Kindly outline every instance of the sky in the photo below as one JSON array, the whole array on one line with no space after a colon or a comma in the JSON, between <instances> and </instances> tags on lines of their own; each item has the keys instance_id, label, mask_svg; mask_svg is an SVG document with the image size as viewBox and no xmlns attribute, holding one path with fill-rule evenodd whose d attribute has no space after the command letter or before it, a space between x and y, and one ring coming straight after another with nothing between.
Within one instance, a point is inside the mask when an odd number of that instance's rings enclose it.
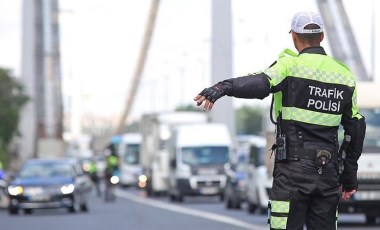
<instances>
[{"instance_id":1,"label":"sky","mask_svg":"<svg viewBox=\"0 0 380 230\"><path fill-rule=\"evenodd\" d=\"M123 110L140 49L144 29L150 5L150 0L60 0L60 20L62 74L65 112L68 113L78 109L84 117L101 117L108 120L117 118ZM172 110L180 104L193 104L193 97L204 88L212 84L210 75L211 27L211 0L161 0L153 39L135 103L132 110L131 119L136 119L143 113ZM295 50L288 32L293 14L300 11L318 11L315 0L268 0L264 1L244 0L232 0L233 62L233 76L224 76L228 78L243 75L264 69L274 61L283 49L288 48ZM11 69L16 77L23 73L20 68L22 51L21 33L21 0L0 0L0 66ZM371 56L374 49L376 54L375 64L380 67L380 47L371 43L372 27L372 12L375 13L376 28L380 26L380 4L373 0L343 0L368 73L373 73ZM235 99L234 106L240 106L244 104L260 106L268 102L254 102L247 100ZM329 54L330 48L326 38L322 44ZM379 38L379 29L374 31Z\"/></svg>"}]
</instances>

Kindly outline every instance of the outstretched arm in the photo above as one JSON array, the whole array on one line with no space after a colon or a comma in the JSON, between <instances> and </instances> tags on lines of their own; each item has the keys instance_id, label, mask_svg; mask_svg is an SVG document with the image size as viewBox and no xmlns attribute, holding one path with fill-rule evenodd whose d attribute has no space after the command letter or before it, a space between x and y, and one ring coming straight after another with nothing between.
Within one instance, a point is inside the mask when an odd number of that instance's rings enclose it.
<instances>
[{"instance_id":1,"label":"outstretched arm","mask_svg":"<svg viewBox=\"0 0 380 230\"><path fill-rule=\"evenodd\" d=\"M239 98L263 99L270 94L270 88L269 77L263 73L258 73L260 74L251 75L235 78L228 79L223 81L219 82L212 87L206 88L195 97L194 100L197 104L197 106L201 106L204 102L204 110L211 110L215 102L220 98L225 95L234 97Z\"/></svg>"}]
</instances>

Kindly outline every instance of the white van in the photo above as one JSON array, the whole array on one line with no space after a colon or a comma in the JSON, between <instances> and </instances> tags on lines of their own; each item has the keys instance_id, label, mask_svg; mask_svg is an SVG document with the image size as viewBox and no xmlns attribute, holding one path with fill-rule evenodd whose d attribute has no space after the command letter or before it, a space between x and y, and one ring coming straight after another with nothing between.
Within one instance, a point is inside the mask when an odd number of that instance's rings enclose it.
<instances>
[{"instance_id":1,"label":"white van","mask_svg":"<svg viewBox=\"0 0 380 230\"><path fill-rule=\"evenodd\" d=\"M140 150L141 138L141 133L127 133L122 135L120 143L118 147L119 166L120 172L120 182L119 182L121 186L136 186L138 182L138 178L142 173L142 168L139 161Z\"/></svg>"},{"instance_id":2,"label":"white van","mask_svg":"<svg viewBox=\"0 0 380 230\"><path fill-rule=\"evenodd\" d=\"M223 201L224 190L226 183L226 175L224 169L225 164L228 163L232 147L232 142L228 128L225 124L209 123L203 124L182 125L176 126L170 144L170 165L169 188L169 193L171 201L183 201L183 196L208 195L219 195Z\"/></svg>"}]
</instances>

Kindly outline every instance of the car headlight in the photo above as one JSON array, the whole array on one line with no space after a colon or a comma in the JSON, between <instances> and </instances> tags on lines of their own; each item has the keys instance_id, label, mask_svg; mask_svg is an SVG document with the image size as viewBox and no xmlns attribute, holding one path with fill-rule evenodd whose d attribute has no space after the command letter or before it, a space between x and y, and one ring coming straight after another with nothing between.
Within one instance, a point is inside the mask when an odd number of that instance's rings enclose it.
<instances>
[{"instance_id":1,"label":"car headlight","mask_svg":"<svg viewBox=\"0 0 380 230\"><path fill-rule=\"evenodd\" d=\"M142 188L146 187L146 184L148 179L146 175L140 175L138 178L138 185L141 189Z\"/></svg>"},{"instance_id":2,"label":"car headlight","mask_svg":"<svg viewBox=\"0 0 380 230\"><path fill-rule=\"evenodd\" d=\"M112 184L116 184L119 183L119 179L120 181L119 177L114 175L114 177L113 175L110 179L110 181Z\"/></svg>"},{"instance_id":3,"label":"car headlight","mask_svg":"<svg viewBox=\"0 0 380 230\"><path fill-rule=\"evenodd\" d=\"M178 165L177 170L177 174L178 178L183 178L187 179L191 177L192 175L191 169L190 165L184 164L180 164L182 165Z\"/></svg>"},{"instance_id":4,"label":"car headlight","mask_svg":"<svg viewBox=\"0 0 380 230\"><path fill-rule=\"evenodd\" d=\"M62 194L69 194L73 192L75 188L76 187L72 184L70 184L62 186L60 190L61 190Z\"/></svg>"},{"instance_id":5,"label":"car headlight","mask_svg":"<svg viewBox=\"0 0 380 230\"><path fill-rule=\"evenodd\" d=\"M13 196L16 196L22 194L24 190L22 186L9 186L8 189L8 193Z\"/></svg>"}]
</instances>

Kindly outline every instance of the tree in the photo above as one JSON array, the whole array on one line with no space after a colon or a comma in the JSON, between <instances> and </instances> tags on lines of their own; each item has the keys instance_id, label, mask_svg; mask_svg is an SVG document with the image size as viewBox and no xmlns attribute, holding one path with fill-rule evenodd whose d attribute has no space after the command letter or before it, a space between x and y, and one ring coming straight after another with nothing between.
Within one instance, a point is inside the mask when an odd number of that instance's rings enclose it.
<instances>
[{"instance_id":1,"label":"tree","mask_svg":"<svg viewBox=\"0 0 380 230\"><path fill-rule=\"evenodd\" d=\"M237 109L236 112L236 133L239 134L259 134L262 130L263 114L263 110L261 109L253 108L248 106L244 106L242 107Z\"/></svg>"},{"instance_id":2,"label":"tree","mask_svg":"<svg viewBox=\"0 0 380 230\"><path fill-rule=\"evenodd\" d=\"M29 98L24 94L24 90L22 85L17 81L17 79L10 75L10 73L8 70L0 68L0 161L4 162L5 166L8 162L9 158L8 147L14 135L16 134L20 116L20 111L23 105L27 102Z\"/></svg>"},{"instance_id":3,"label":"tree","mask_svg":"<svg viewBox=\"0 0 380 230\"><path fill-rule=\"evenodd\" d=\"M199 112L200 110L199 108L191 104L186 104L188 105L180 105L175 108L175 111L188 111Z\"/></svg>"}]
</instances>

